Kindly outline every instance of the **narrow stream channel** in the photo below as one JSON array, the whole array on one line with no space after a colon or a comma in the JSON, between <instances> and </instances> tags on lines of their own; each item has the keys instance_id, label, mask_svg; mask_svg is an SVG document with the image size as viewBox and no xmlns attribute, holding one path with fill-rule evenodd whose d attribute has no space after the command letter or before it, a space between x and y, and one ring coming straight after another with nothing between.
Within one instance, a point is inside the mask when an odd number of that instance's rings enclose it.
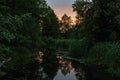
<instances>
[{"instance_id":1,"label":"narrow stream channel","mask_svg":"<svg viewBox=\"0 0 120 80\"><path fill-rule=\"evenodd\" d=\"M36 80L86 80L85 77L85 73L83 69L79 66L75 67L73 66L73 62L69 60L64 59L62 56L56 56L56 57L58 61L58 65L57 66L59 67L55 68L57 67L54 67L54 65L52 65L53 69L57 70L56 71L55 74L51 79L50 75L52 74L47 74L45 70L47 69L45 67L41 65L38 70L37 75L37 76ZM41 57L40 56L40 59L39 59L42 64L43 59ZM51 68L51 73L53 71ZM46 67L49 68L49 66Z\"/></svg>"}]
</instances>

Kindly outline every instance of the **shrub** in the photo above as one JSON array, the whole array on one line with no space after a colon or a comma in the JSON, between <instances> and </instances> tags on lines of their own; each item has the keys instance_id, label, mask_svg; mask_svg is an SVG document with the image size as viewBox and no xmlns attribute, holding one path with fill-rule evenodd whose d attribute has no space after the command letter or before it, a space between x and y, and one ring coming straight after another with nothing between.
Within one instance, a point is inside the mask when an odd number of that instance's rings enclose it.
<instances>
[{"instance_id":1,"label":"shrub","mask_svg":"<svg viewBox=\"0 0 120 80\"><path fill-rule=\"evenodd\" d=\"M119 55L120 51L120 44L118 43L105 42L103 43L96 43L90 50L88 55L83 60L87 63L85 64L91 65L89 64L102 65L107 65L107 71L113 75L118 76L119 76L120 72L120 66L119 68L120 64L120 53Z\"/></svg>"},{"instance_id":2,"label":"shrub","mask_svg":"<svg viewBox=\"0 0 120 80\"><path fill-rule=\"evenodd\" d=\"M72 41L70 45L69 50L70 54L75 57L83 57L87 55L90 47L94 44L93 43L90 39L86 38L82 38L84 39Z\"/></svg>"},{"instance_id":3,"label":"shrub","mask_svg":"<svg viewBox=\"0 0 120 80\"><path fill-rule=\"evenodd\" d=\"M70 45L72 41L73 40L61 39L63 40L58 39L57 41L56 39L56 45L57 49L66 50L68 50Z\"/></svg>"}]
</instances>

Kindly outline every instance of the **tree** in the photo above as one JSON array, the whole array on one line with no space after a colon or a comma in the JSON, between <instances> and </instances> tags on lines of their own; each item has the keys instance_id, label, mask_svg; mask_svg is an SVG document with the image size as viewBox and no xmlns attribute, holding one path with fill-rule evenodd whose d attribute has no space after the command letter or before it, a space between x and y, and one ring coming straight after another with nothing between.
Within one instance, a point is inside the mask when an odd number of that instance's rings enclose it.
<instances>
[{"instance_id":1,"label":"tree","mask_svg":"<svg viewBox=\"0 0 120 80\"><path fill-rule=\"evenodd\" d=\"M60 27L58 20L58 19L53 10L49 7L46 9L47 14L46 12L46 14L43 18L42 16L42 22L43 20L42 26L43 24L42 31L42 36L47 37L58 38L59 36L59 31L60 33L59 29L59 25Z\"/></svg>"},{"instance_id":2,"label":"tree","mask_svg":"<svg viewBox=\"0 0 120 80\"><path fill-rule=\"evenodd\" d=\"M107 41L112 39L109 37L113 35L114 32L115 36L118 36L119 34L118 30L119 30L118 24L115 17L118 15L119 15L120 10L119 10L118 6L119 8L119 0L114 1L108 0L106 1L94 0L91 2L87 0L83 1L85 0L76 0L74 4L73 5L74 11L76 11L78 15L83 17L84 18L83 22L84 20L83 26L81 28L81 34L85 35L85 36L90 34L91 35L98 41ZM115 39L114 37L114 40L118 40L120 38ZM115 34L117 33L118 35Z\"/></svg>"},{"instance_id":3,"label":"tree","mask_svg":"<svg viewBox=\"0 0 120 80\"><path fill-rule=\"evenodd\" d=\"M63 33L67 31L68 31L68 29L72 28L73 23L73 19L72 21L71 16L67 16L67 14L65 14L61 17L60 24L61 25L60 29Z\"/></svg>"},{"instance_id":4,"label":"tree","mask_svg":"<svg viewBox=\"0 0 120 80\"><path fill-rule=\"evenodd\" d=\"M74 5L73 3L73 6L74 10L78 13L76 14L83 17L83 23L80 25L79 26L80 34L82 35L82 39L86 38L86 39L91 41L89 43L92 43L92 45L90 44L90 47L87 48L88 53L86 57L83 57L83 58L88 66L88 79L90 78L96 80L97 80L98 76L102 76L100 78L103 80L104 80L103 75L106 77L104 74L105 73L107 72L110 77L111 80L117 79L119 80L119 76L118 75L120 71L119 70L119 65L116 61L120 61L118 60L117 60L119 55L118 56L119 50L119 45L120 37L119 39L120 33L119 34L120 29L119 25L120 26L119 22L120 18L119 19L120 11L120 1L118 0L108 0L104 1L100 0L92 0L92 2L90 2L87 0L76 0ZM95 70L96 74L97 75L91 75L91 72L94 72ZM114 55L114 59L112 59L112 62L110 57L113 57ZM86 46L89 46L89 44L87 42ZM103 71L103 72L99 72L99 71ZM90 62L92 63L87 63ZM96 67L96 71L95 69ZM90 75L89 73L90 71ZM103 73L101 74L99 73ZM102 51L104 52L101 52ZM115 62L114 61L115 59ZM94 77L91 77L92 76ZM108 79L108 76L107 77Z\"/></svg>"},{"instance_id":5,"label":"tree","mask_svg":"<svg viewBox=\"0 0 120 80\"><path fill-rule=\"evenodd\" d=\"M2 78L5 79L12 80L16 78L17 79L32 77L37 69L36 62L34 62L35 60L37 51L41 48L43 41L41 40L40 27L43 25L40 25L40 21L42 21L41 16L39 15L44 15L45 11L45 10L47 7L47 5L44 0L1 0L0 3L0 54L0 62L5 60L7 58L12 58L11 61L6 64L5 63L5 67L2 67L2 71L6 73ZM31 65L33 66L28 66ZM1 74L0 77L1 79Z\"/></svg>"},{"instance_id":6,"label":"tree","mask_svg":"<svg viewBox=\"0 0 120 80\"><path fill-rule=\"evenodd\" d=\"M78 26L81 24L82 24L83 20L82 16L81 18L80 15L76 15L75 25Z\"/></svg>"}]
</instances>

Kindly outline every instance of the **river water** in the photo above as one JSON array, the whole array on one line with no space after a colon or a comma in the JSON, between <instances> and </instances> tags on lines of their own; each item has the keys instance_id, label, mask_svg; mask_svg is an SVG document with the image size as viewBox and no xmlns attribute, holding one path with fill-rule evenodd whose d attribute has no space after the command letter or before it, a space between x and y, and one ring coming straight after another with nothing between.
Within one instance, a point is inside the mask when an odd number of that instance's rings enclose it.
<instances>
[{"instance_id":1,"label":"river water","mask_svg":"<svg viewBox=\"0 0 120 80\"><path fill-rule=\"evenodd\" d=\"M72 62L68 62L64 64L60 64L56 73L53 78L50 78L48 73L47 75L44 70L44 67L40 66L37 75L38 73L38 76L36 80L85 80L85 74L81 68L80 67L78 68L74 68L71 63Z\"/></svg>"},{"instance_id":2,"label":"river water","mask_svg":"<svg viewBox=\"0 0 120 80\"><path fill-rule=\"evenodd\" d=\"M46 64L50 64L52 68L51 71L49 68L51 68L47 65L47 67L43 66L45 65L40 65L37 73L37 77L36 80L85 80L85 74L84 70L80 67L81 66L77 64L77 67L75 67L73 66L73 62L65 59L61 56L59 55L57 55L56 58L58 60L57 64L58 62L58 67L54 67L54 64L49 63L51 62L45 63ZM41 64L43 61L42 56L44 55L40 56L39 55L38 59L40 62ZM52 72L52 73L46 73L46 71L48 69L48 71L47 72ZM53 76L54 77L49 77L52 75L50 74L53 74ZM56 69L55 74L53 73L54 71L54 69L55 71ZM48 61L50 61L49 59Z\"/></svg>"},{"instance_id":3,"label":"river water","mask_svg":"<svg viewBox=\"0 0 120 80\"><path fill-rule=\"evenodd\" d=\"M68 72L65 74L63 73L62 69L59 69L57 73L53 79L54 80L77 80L77 77L75 72L74 69L72 69Z\"/></svg>"}]
</instances>

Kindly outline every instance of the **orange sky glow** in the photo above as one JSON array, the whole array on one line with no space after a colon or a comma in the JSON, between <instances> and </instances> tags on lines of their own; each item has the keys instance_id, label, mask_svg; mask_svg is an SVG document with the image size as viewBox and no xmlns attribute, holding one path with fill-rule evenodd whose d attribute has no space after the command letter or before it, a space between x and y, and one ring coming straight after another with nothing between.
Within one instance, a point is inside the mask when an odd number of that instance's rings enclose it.
<instances>
[{"instance_id":1,"label":"orange sky glow","mask_svg":"<svg viewBox=\"0 0 120 80\"><path fill-rule=\"evenodd\" d=\"M72 4L73 4L75 0L46 0L48 4L54 11L58 18L61 19L61 18L64 14L68 14L66 15L71 16L72 20L75 21L75 17L76 13L74 12L73 11Z\"/></svg>"}]
</instances>

